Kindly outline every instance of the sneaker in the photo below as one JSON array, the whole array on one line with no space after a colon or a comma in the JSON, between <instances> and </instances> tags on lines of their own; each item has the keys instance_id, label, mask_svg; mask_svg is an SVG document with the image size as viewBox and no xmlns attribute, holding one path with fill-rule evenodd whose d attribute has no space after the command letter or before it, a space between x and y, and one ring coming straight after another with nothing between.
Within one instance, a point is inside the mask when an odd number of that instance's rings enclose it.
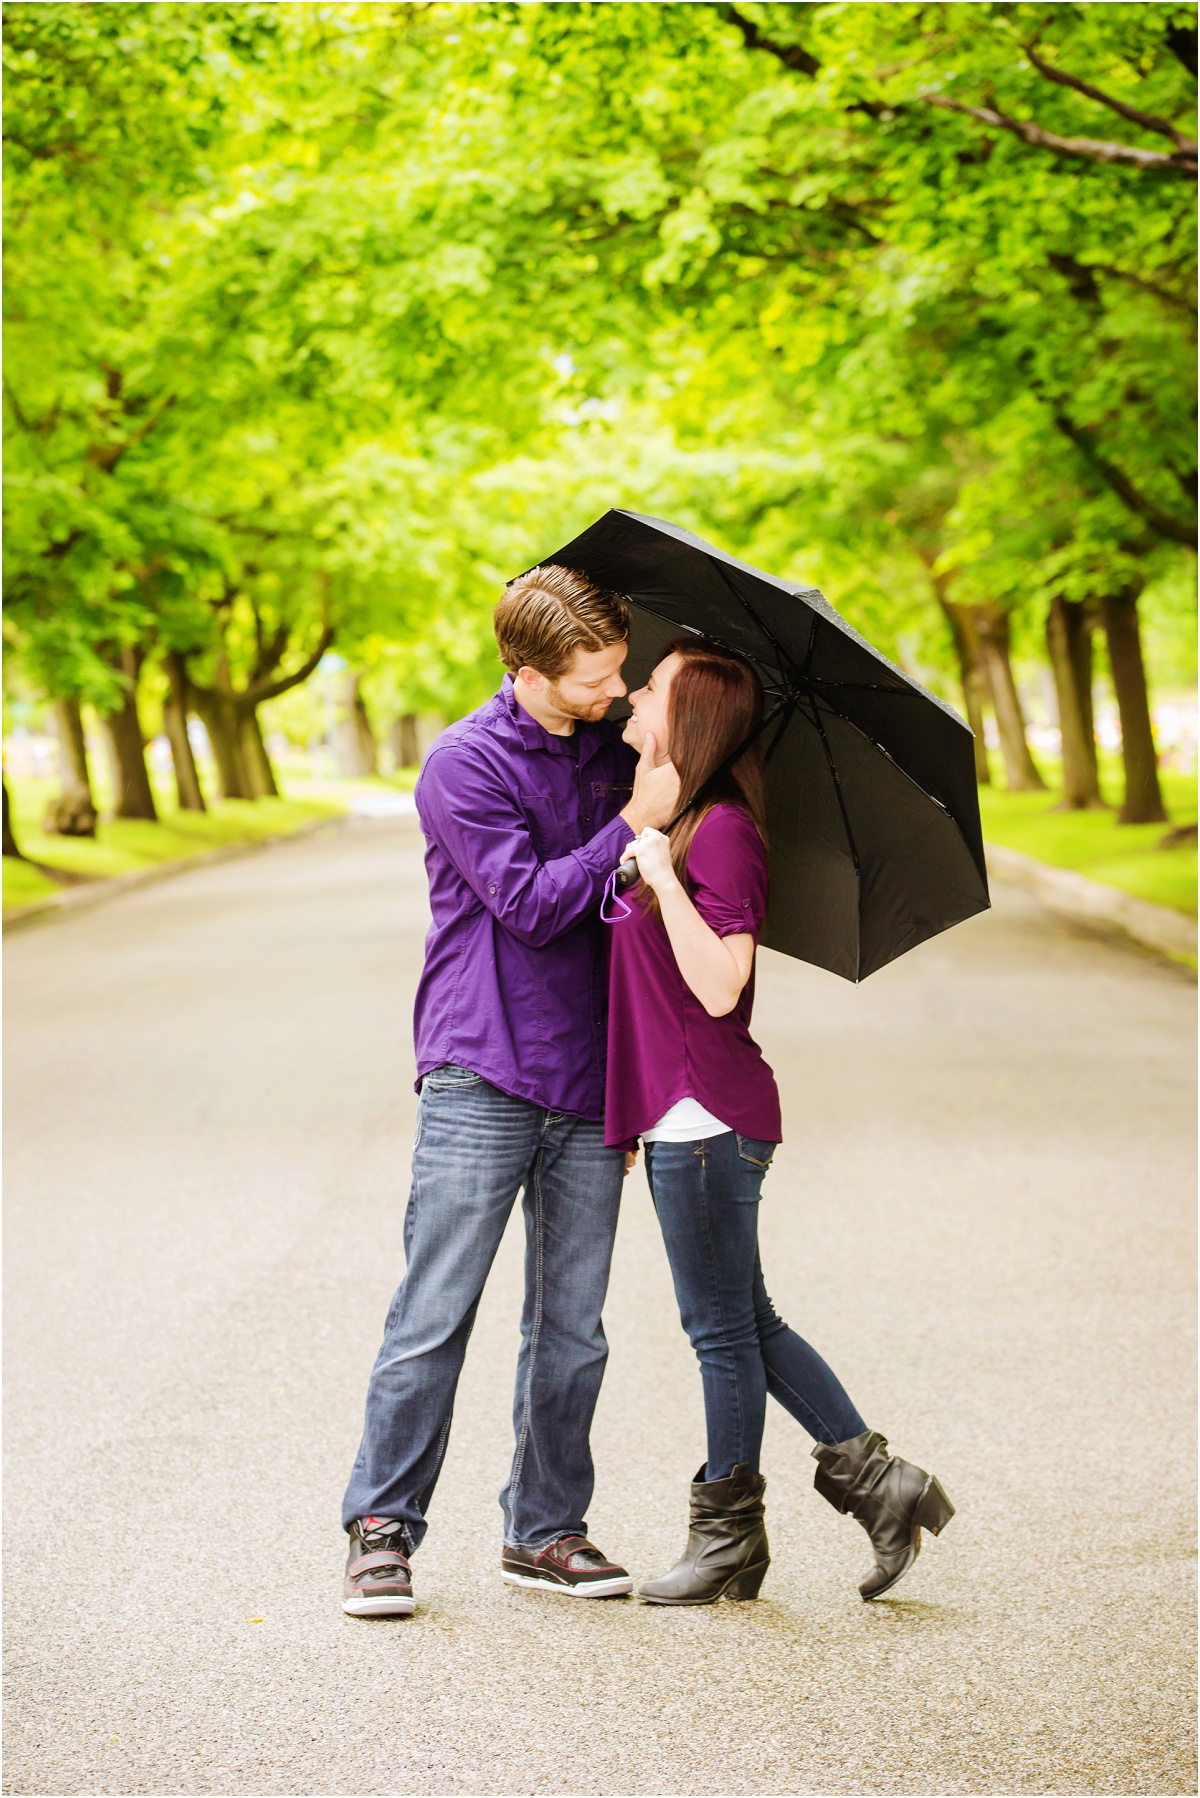
<instances>
[{"instance_id":1,"label":"sneaker","mask_svg":"<svg viewBox=\"0 0 1200 1798\"><path fill-rule=\"evenodd\" d=\"M569 1595L590 1598L624 1595L632 1591L633 1582L625 1569L611 1562L582 1535L566 1536L540 1549L505 1545L502 1555L502 1578L510 1584L552 1590Z\"/></svg>"},{"instance_id":2,"label":"sneaker","mask_svg":"<svg viewBox=\"0 0 1200 1798\"><path fill-rule=\"evenodd\" d=\"M350 1530L350 1545L343 1590L343 1612L355 1616L411 1615L415 1608L409 1564L400 1520L369 1516L355 1521Z\"/></svg>"}]
</instances>

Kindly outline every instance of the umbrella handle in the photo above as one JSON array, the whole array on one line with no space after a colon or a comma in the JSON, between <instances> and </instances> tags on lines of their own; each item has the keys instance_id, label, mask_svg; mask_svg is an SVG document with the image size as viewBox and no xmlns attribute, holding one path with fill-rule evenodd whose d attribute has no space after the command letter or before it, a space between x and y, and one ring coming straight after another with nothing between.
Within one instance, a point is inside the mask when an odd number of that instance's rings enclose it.
<instances>
[{"instance_id":1,"label":"umbrella handle","mask_svg":"<svg viewBox=\"0 0 1200 1798\"><path fill-rule=\"evenodd\" d=\"M624 890L636 883L640 876L637 861L633 858L629 858L621 862L616 871L615 884L618 890Z\"/></svg>"}]
</instances>

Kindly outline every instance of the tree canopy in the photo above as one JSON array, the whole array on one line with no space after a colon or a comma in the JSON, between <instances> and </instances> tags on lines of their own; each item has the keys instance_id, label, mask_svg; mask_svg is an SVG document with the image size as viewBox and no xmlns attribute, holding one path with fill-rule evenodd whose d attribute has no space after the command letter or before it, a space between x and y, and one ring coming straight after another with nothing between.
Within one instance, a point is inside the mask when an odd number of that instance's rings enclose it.
<instances>
[{"instance_id":1,"label":"tree canopy","mask_svg":"<svg viewBox=\"0 0 1200 1798\"><path fill-rule=\"evenodd\" d=\"M1035 654L1056 604L1114 649L1143 589L1178 609L1196 540L1194 373L1195 7L1175 4L740 4L25 4L5 7L8 246L8 634L46 692L116 713L147 660L171 659L212 730L255 729L256 705L306 677L329 646L366 666L405 645L412 694L452 712L479 700L494 674L486 623L500 584L610 503L666 513L774 569L817 581L862 630L934 683L978 679L1004 731L1009 643Z\"/></svg>"}]
</instances>

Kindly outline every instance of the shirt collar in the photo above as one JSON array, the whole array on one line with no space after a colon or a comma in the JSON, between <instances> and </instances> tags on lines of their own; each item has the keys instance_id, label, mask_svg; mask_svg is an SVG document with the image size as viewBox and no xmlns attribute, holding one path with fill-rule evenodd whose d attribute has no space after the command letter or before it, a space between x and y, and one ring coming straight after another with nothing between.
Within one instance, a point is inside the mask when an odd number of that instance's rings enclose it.
<instances>
[{"instance_id":1,"label":"shirt collar","mask_svg":"<svg viewBox=\"0 0 1200 1798\"><path fill-rule=\"evenodd\" d=\"M575 747L571 738L558 737L547 731L516 700L511 673L506 673L497 697L513 724L524 748L575 758ZM577 720L574 733L579 737L578 758L581 766L598 751L605 739L603 731L594 725Z\"/></svg>"}]
</instances>

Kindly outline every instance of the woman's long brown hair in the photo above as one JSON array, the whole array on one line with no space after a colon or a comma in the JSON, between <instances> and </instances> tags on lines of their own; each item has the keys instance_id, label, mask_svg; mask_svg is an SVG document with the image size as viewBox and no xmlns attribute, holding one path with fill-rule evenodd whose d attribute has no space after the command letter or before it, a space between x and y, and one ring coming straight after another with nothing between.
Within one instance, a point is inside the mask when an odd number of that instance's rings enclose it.
<instances>
[{"instance_id":1,"label":"woman's long brown hair","mask_svg":"<svg viewBox=\"0 0 1200 1798\"><path fill-rule=\"evenodd\" d=\"M680 778L680 806L696 795L711 775L762 722L765 696L758 674L749 662L704 638L686 637L664 645L662 660L674 652L683 660L670 683L667 711L668 750ZM699 824L716 803L733 801L748 811L765 843L765 771L761 740L758 736L694 809L688 812L670 834L672 863L679 879L684 882L689 849ZM657 897L647 888L647 906L658 914Z\"/></svg>"}]
</instances>

